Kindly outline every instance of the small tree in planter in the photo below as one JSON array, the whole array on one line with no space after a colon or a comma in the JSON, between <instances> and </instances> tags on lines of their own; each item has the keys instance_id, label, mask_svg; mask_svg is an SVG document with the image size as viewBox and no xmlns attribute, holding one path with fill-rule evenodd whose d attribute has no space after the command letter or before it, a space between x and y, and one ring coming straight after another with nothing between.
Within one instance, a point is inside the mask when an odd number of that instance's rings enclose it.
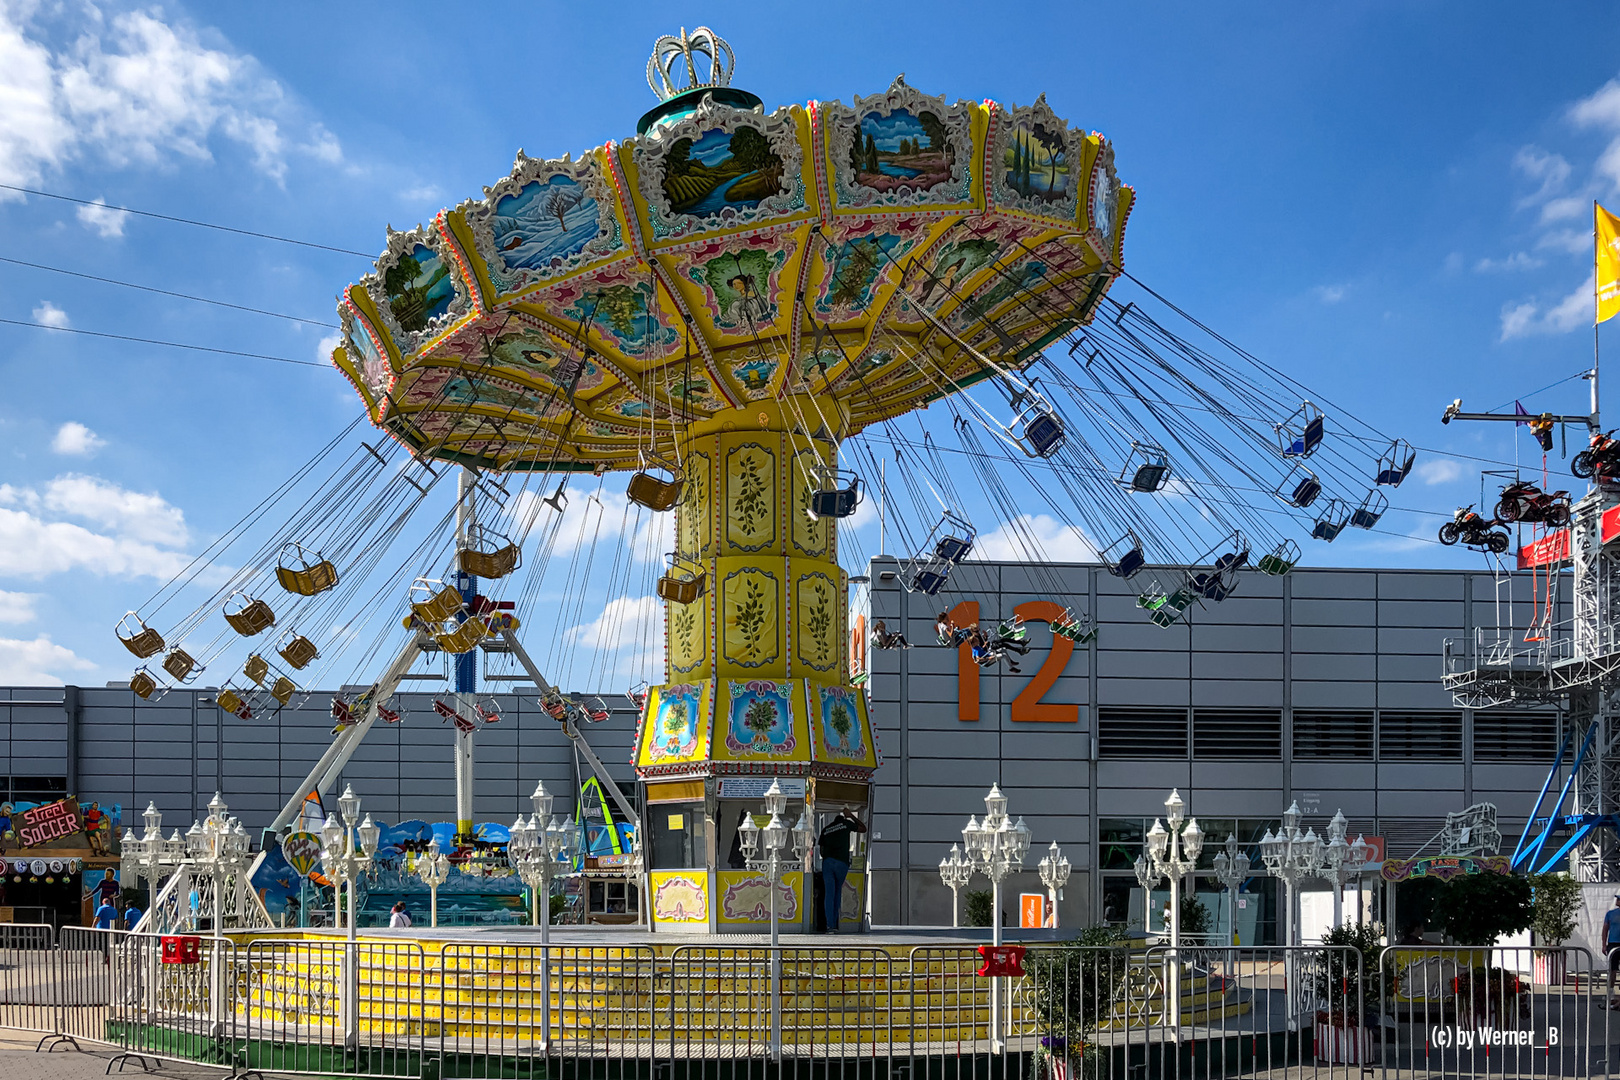
<instances>
[{"instance_id":1,"label":"small tree in planter","mask_svg":"<svg viewBox=\"0 0 1620 1080\"><path fill-rule=\"evenodd\" d=\"M1099 1075L1100 1051L1092 1037L1098 1026L1126 996L1130 969L1130 955L1124 931L1104 925L1085 929L1074 940L1057 948L1031 948L1022 960L1027 979L1027 1002L1040 1039L1031 1063L1031 1080L1078 1080Z\"/></svg>"},{"instance_id":2,"label":"small tree in planter","mask_svg":"<svg viewBox=\"0 0 1620 1080\"><path fill-rule=\"evenodd\" d=\"M1316 1013L1316 1057L1333 1062L1364 1064L1372 1060L1373 1044L1380 1027L1382 1003L1393 997L1396 975L1393 969L1385 969L1380 962L1383 947L1381 927L1370 924L1363 926L1344 925L1333 928L1323 935L1323 959L1313 978L1313 991L1327 1006Z\"/></svg>"},{"instance_id":3,"label":"small tree in planter","mask_svg":"<svg viewBox=\"0 0 1620 1080\"><path fill-rule=\"evenodd\" d=\"M1574 934L1576 913L1580 910L1582 898L1580 885L1569 874L1537 874L1529 877L1532 892L1530 929L1534 932L1534 944L1547 947L1535 949L1533 960L1533 980L1541 985L1563 985L1566 975L1566 957L1561 947Z\"/></svg>"},{"instance_id":4,"label":"small tree in planter","mask_svg":"<svg viewBox=\"0 0 1620 1080\"><path fill-rule=\"evenodd\" d=\"M1474 1026L1509 1026L1528 1016L1530 1009L1530 989L1518 975L1501 968L1478 967L1458 975L1452 982L1459 1024L1467 1015L1471 1017Z\"/></svg>"},{"instance_id":5,"label":"small tree in planter","mask_svg":"<svg viewBox=\"0 0 1620 1080\"><path fill-rule=\"evenodd\" d=\"M966 893L966 917L967 925L973 927L992 927L993 909L993 892L989 890L971 890Z\"/></svg>"}]
</instances>

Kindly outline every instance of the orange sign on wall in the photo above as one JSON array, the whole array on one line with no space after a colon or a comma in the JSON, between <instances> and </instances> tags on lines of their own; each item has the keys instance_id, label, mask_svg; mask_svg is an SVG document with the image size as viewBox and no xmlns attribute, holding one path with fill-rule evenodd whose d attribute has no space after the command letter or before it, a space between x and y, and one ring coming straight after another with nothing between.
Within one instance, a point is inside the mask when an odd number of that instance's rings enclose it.
<instances>
[{"instance_id":1,"label":"orange sign on wall","mask_svg":"<svg viewBox=\"0 0 1620 1080\"><path fill-rule=\"evenodd\" d=\"M1020 895L1020 928L1041 928L1049 925L1048 908L1049 904L1047 895L1043 893L1025 893Z\"/></svg>"}]
</instances>

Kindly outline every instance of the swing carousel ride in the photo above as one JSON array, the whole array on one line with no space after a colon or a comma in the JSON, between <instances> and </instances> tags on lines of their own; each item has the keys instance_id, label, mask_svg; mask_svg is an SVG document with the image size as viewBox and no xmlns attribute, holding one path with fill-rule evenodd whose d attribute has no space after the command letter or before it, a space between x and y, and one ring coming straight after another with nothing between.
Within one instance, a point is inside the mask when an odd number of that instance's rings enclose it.
<instances>
[{"instance_id":1,"label":"swing carousel ride","mask_svg":"<svg viewBox=\"0 0 1620 1080\"><path fill-rule=\"evenodd\" d=\"M250 723L317 687L357 683L370 689L334 700L335 741L275 826L287 825L310 790L325 791L370 724L400 720L394 690L424 652L444 658L460 695L437 706L466 738L499 715L477 692L476 656L534 682L543 706L572 733L606 711L602 699L563 695L563 679L595 685L659 647L609 628L584 672L569 645L591 588L610 598L653 592L664 604L663 672L643 671L632 698L643 711L633 755L641 780L764 772L862 784L879 763L862 694L850 679L847 565L862 574L871 553L862 505L880 504L907 591L972 595L979 530L992 526L1061 609L1050 630L1082 642L1097 633L1081 597L1065 595L1031 511L1047 515L1136 592L1143 618L1167 627L1234 594L1247 574L1286 575L1301 557L1301 544L1376 526L1416 455L1204 326L1124 272L1124 233L1136 194L1117 179L1112 143L1058 117L1042 96L1026 107L929 96L898 77L884 93L767 111L758 97L731 85L732 49L705 27L656 43L647 78L659 100L628 139L555 160L519 155L511 174L417 229L392 231L373 272L341 294L342 343L332 357L365 406L357 419L120 627L120 638L143 663L130 684L145 699L226 669L218 706ZM548 623L549 654L537 665L516 634ZM604 551L589 540L612 506L625 520ZM621 509L608 473L630 474ZM455 500L435 492L454 473Z\"/></svg>"}]
</instances>

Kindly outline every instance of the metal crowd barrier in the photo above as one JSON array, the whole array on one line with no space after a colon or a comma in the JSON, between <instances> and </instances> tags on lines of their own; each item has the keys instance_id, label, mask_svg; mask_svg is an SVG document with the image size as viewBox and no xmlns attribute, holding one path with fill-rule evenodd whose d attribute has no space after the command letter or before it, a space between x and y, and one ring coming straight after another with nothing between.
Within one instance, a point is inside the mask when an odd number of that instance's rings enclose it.
<instances>
[{"instance_id":1,"label":"metal crowd barrier","mask_svg":"<svg viewBox=\"0 0 1620 1080\"><path fill-rule=\"evenodd\" d=\"M0 926L0 1025L61 1040L106 1044L147 1065L156 1057L203 1062L242 1072L407 1078L545 1077L572 1080L773 1080L788 1074L854 1080L1210 1080L1215 1077L1347 1078L1374 1071L1385 1077L1586 1077L1618 1074L1601 972L1582 949L1392 947L1368 965L1353 948L1032 946L1023 954L1023 976L1001 976L1001 1029L992 1030L991 978L977 974L983 960L975 946L924 946L899 955L876 946L770 948L764 945L588 946L452 940L436 952L411 941L259 938L244 944L204 936L188 962L166 963L156 935L42 926Z\"/></svg>"}]
</instances>

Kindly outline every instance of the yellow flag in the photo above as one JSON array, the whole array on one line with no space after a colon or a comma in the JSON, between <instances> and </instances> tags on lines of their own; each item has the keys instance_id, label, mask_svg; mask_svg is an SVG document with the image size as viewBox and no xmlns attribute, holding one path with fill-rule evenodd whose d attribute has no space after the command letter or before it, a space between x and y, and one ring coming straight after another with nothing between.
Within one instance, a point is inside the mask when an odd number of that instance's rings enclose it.
<instances>
[{"instance_id":1,"label":"yellow flag","mask_svg":"<svg viewBox=\"0 0 1620 1080\"><path fill-rule=\"evenodd\" d=\"M1595 266L1596 322L1600 323L1620 313L1620 219L1594 202L1595 220Z\"/></svg>"}]
</instances>

